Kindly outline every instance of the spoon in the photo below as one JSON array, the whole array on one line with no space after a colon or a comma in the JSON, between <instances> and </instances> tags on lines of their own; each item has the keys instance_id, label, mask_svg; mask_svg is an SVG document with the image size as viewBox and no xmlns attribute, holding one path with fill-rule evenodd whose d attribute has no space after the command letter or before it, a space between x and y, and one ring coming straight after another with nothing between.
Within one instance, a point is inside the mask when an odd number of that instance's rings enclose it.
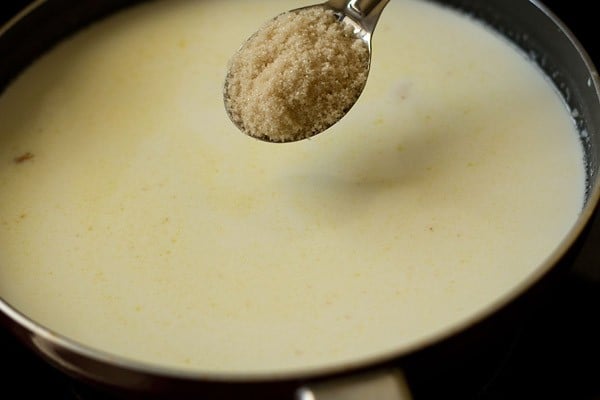
<instances>
[{"instance_id":1,"label":"spoon","mask_svg":"<svg viewBox=\"0 0 600 400\"><path fill-rule=\"evenodd\" d=\"M314 136L324 131L339 121L350 109L358 99L364 87L370 69L372 50L372 36L381 14L389 0L330 0L323 3L295 9L288 12L301 12L315 8L328 10L333 12L338 22L351 29L356 39L360 39L364 44L368 53L363 73L364 81L356 91L356 96L350 99L350 104L345 104L342 108L331 114L329 119L317 128L307 126L307 132L302 125L298 127L299 131L292 135L271 135L260 132L250 131L247 127L241 114L235 105L236 99L232 92L231 86L234 76L230 67L225 80L223 93L224 97L225 108L230 119L243 133L263 141L280 143L293 142ZM256 36L258 31L246 41L246 45ZM258 103L255 99L244 99L242 101ZM337 93L335 88L329 91ZM304 117L310 118L310 115ZM234 58L238 55L239 51Z\"/></svg>"}]
</instances>

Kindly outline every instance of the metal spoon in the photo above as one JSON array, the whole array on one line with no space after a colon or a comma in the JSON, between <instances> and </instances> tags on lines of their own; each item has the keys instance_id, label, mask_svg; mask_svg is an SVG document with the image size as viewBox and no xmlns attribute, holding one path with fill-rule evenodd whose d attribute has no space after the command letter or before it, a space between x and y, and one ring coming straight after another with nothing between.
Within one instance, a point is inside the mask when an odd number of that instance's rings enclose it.
<instances>
[{"instance_id":1,"label":"metal spoon","mask_svg":"<svg viewBox=\"0 0 600 400\"><path fill-rule=\"evenodd\" d=\"M293 10L291 12L307 9L313 7L325 8L333 11L340 23L346 24L352 27L354 34L367 44L368 51L368 57L367 76L370 69L372 50L372 36L381 14L389 0L330 0L323 3L314 5ZM229 70L224 85L224 96L225 108L232 122L244 133L249 134L246 130L242 121L235 114L229 105L229 81L232 73ZM322 132L330 127L342 118L350 109L353 105L344 110L343 113L338 120L320 130L306 133L297 138L287 138L284 140L273 140L269 136L253 134L251 136L260 140L279 143L288 142L292 142L311 137Z\"/></svg>"}]
</instances>

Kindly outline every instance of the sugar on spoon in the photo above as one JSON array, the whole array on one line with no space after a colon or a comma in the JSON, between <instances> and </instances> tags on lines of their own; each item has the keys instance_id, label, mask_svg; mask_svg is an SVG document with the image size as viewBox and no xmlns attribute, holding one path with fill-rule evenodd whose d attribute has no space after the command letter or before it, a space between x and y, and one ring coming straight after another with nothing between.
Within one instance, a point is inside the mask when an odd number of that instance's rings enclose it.
<instances>
[{"instance_id":1,"label":"sugar on spoon","mask_svg":"<svg viewBox=\"0 0 600 400\"><path fill-rule=\"evenodd\" d=\"M371 39L378 20L389 0L330 0L324 3L296 9L280 14L267 23L247 40L231 59L225 80L223 93L225 108L232 122L245 134L264 141L282 143L309 138L327 129L339 121L357 101L365 86L371 63L372 44Z\"/></svg>"}]
</instances>

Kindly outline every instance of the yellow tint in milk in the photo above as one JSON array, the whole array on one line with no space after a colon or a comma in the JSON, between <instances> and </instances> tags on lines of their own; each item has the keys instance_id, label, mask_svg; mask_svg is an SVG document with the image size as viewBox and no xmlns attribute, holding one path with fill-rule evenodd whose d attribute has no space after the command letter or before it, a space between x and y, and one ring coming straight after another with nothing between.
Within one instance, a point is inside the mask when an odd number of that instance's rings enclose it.
<instances>
[{"instance_id":1,"label":"yellow tint in milk","mask_svg":"<svg viewBox=\"0 0 600 400\"><path fill-rule=\"evenodd\" d=\"M266 144L237 132L223 110L222 84L228 60L243 40L265 21L283 10L305 5L302 1L261 0L201 1L174 0L150 3L127 11L91 27L52 50L15 81L0 98L0 296L36 321L85 345L145 362L201 371L258 373L295 370L376 356L407 347L471 316L527 278L558 244L577 218L584 198L583 152L567 108L545 77L513 47L472 20L422 0L390 1L375 35L373 66L366 90L356 106L337 126L311 140L285 145Z\"/></svg>"}]
</instances>

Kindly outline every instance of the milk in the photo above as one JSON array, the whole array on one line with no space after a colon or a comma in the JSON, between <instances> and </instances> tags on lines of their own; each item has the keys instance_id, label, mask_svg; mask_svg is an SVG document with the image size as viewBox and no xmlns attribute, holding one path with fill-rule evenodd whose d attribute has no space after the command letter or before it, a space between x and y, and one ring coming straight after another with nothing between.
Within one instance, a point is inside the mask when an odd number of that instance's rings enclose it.
<instances>
[{"instance_id":1,"label":"milk","mask_svg":"<svg viewBox=\"0 0 600 400\"><path fill-rule=\"evenodd\" d=\"M390 1L374 35L372 69L365 91L352 111L330 130L310 140L286 145L265 144L238 132L223 110L222 85L228 59L248 35L277 13L307 4L290 0L170 1L152 2L120 13L66 40L30 67L0 97L0 296L35 321L75 341L101 351L150 364L195 371L253 374L290 372L362 361L400 351L460 324L505 295L534 272L570 230L582 207L585 182L582 150L572 117L555 89L540 71L510 44L472 19L422 0Z\"/></svg>"}]
</instances>

